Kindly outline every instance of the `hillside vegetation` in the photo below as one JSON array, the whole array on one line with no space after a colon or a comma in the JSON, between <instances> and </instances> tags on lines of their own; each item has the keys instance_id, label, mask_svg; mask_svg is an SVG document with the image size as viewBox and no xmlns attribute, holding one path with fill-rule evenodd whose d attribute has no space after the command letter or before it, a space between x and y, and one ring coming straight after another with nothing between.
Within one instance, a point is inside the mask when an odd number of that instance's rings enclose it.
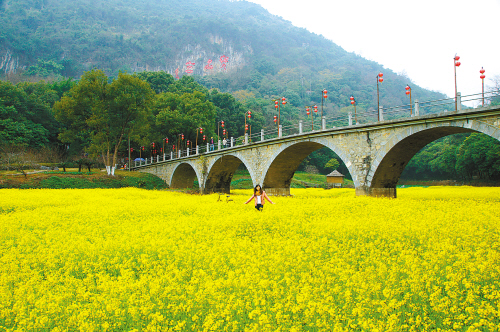
<instances>
[{"instance_id":1,"label":"hillside vegetation","mask_svg":"<svg viewBox=\"0 0 500 332\"><path fill-rule=\"evenodd\" d=\"M384 72L384 80L380 85L380 102L385 108L409 103L404 87L412 84L412 97L421 101L445 98L442 94L425 90L411 83L410 79L345 50L321 36L311 33L269 13L260 6L246 1L212 0L147 0L137 1L95 0L0 0L0 167L10 168L12 164L24 165L27 159L17 152L31 149L31 155L44 151L45 162L62 162L69 159L88 159L109 165L124 161L128 156L127 138L131 140L132 158L147 157L187 147L187 143L203 144L211 137L225 136L220 121L225 121L226 137L241 137L245 132L245 113L251 111L250 132L275 130L274 116L278 115L273 100L286 96L287 104L280 109L281 123L285 127L308 119L304 107L324 104L323 111L327 117L340 116L347 120L347 113L353 111L349 97L355 96L358 115L377 108L377 73ZM442 139L431 144L414 158L403 175L407 179L464 178L500 179L500 146L497 141L478 135L461 135ZM309 164L327 175L326 163L337 156L329 149L321 149L308 156L298 170L303 171ZM443 107L425 108L421 113L442 111ZM340 159L339 172L351 177ZM323 89L328 90L328 98L323 100ZM388 120L401 115L387 115ZM203 128L203 136L197 128Z\"/></svg>"}]
</instances>

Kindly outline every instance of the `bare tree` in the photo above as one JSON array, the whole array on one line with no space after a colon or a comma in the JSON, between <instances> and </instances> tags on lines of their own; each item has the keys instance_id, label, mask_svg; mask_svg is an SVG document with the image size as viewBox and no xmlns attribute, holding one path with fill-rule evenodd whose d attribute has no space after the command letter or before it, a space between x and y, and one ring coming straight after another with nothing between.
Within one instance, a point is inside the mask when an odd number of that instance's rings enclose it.
<instances>
[{"instance_id":1,"label":"bare tree","mask_svg":"<svg viewBox=\"0 0 500 332\"><path fill-rule=\"evenodd\" d=\"M37 154L33 151L21 146L11 145L3 145L0 149L0 163L2 167L8 170L15 170L21 173L26 177L27 175L26 170L31 169L38 167L37 160L38 162Z\"/></svg>"}]
</instances>

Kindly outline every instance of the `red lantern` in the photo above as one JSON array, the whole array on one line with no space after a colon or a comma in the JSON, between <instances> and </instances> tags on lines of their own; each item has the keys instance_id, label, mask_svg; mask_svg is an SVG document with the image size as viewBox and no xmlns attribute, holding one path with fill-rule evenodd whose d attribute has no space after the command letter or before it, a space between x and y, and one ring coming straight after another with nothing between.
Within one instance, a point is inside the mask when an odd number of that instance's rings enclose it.
<instances>
[{"instance_id":1,"label":"red lantern","mask_svg":"<svg viewBox=\"0 0 500 332\"><path fill-rule=\"evenodd\" d=\"M245 124L245 131L249 130L248 129L248 124Z\"/></svg>"},{"instance_id":2,"label":"red lantern","mask_svg":"<svg viewBox=\"0 0 500 332\"><path fill-rule=\"evenodd\" d=\"M223 133L223 135L226 135L226 130L224 128Z\"/></svg>"},{"instance_id":3,"label":"red lantern","mask_svg":"<svg viewBox=\"0 0 500 332\"><path fill-rule=\"evenodd\" d=\"M184 140L184 134L181 134L181 139Z\"/></svg>"},{"instance_id":4,"label":"red lantern","mask_svg":"<svg viewBox=\"0 0 500 332\"><path fill-rule=\"evenodd\" d=\"M133 152L135 150L132 148L130 148L130 152Z\"/></svg>"},{"instance_id":5,"label":"red lantern","mask_svg":"<svg viewBox=\"0 0 500 332\"><path fill-rule=\"evenodd\" d=\"M203 136L203 141L205 141L206 140L206 136L204 134Z\"/></svg>"},{"instance_id":6,"label":"red lantern","mask_svg":"<svg viewBox=\"0 0 500 332\"><path fill-rule=\"evenodd\" d=\"M460 62L456 62L455 65L457 67L458 67L462 64Z\"/></svg>"},{"instance_id":7,"label":"red lantern","mask_svg":"<svg viewBox=\"0 0 500 332\"><path fill-rule=\"evenodd\" d=\"M189 147L190 142L191 141L187 140L187 144Z\"/></svg>"},{"instance_id":8,"label":"red lantern","mask_svg":"<svg viewBox=\"0 0 500 332\"><path fill-rule=\"evenodd\" d=\"M484 71L483 66L480 71L481 75L480 78L483 79L485 78L485 74L484 76L485 70Z\"/></svg>"},{"instance_id":9,"label":"red lantern","mask_svg":"<svg viewBox=\"0 0 500 332\"><path fill-rule=\"evenodd\" d=\"M173 144L173 150L177 149L176 148L175 144L174 146Z\"/></svg>"},{"instance_id":10,"label":"red lantern","mask_svg":"<svg viewBox=\"0 0 500 332\"><path fill-rule=\"evenodd\" d=\"M221 121L221 127L224 128L224 121Z\"/></svg>"},{"instance_id":11,"label":"red lantern","mask_svg":"<svg viewBox=\"0 0 500 332\"><path fill-rule=\"evenodd\" d=\"M204 133L203 132L203 128L200 127L200 134Z\"/></svg>"},{"instance_id":12,"label":"red lantern","mask_svg":"<svg viewBox=\"0 0 500 332\"><path fill-rule=\"evenodd\" d=\"M308 106L306 109L307 115L310 115L310 109Z\"/></svg>"},{"instance_id":13,"label":"red lantern","mask_svg":"<svg viewBox=\"0 0 500 332\"><path fill-rule=\"evenodd\" d=\"M454 58L455 61L458 61L460 58L460 56L456 55Z\"/></svg>"},{"instance_id":14,"label":"red lantern","mask_svg":"<svg viewBox=\"0 0 500 332\"><path fill-rule=\"evenodd\" d=\"M275 114L274 119L275 124L277 121L277 116Z\"/></svg>"},{"instance_id":15,"label":"red lantern","mask_svg":"<svg viewBox=\"0 0 500 332\"><path fill-rule=\"evenodd\" d=\"M408 95L412 92L410 92L411 89L408 84L405 88L406 90L406 95Z\"/></svg>"},{"instance_id":16,"label":"red lantern","mask_svg":"<svg viewBox=\"0 0 500 332\"><path fill-rule=\"evenodd\" d=\"M378 75L379 78L378 79L379 82L383 82L383 73L380 72Z\"/></svg>"},{"instance_id":17,"label":"red lantern","mask_svg":"<svg viewBox=\"0 0 500 332\"><path fill-rule=\"evenodd\" d=\"M282 103L284 106L287 102L286 103L286 98L284 97L282 97Z\"/></svg>"},{"instance_id":18,"label":"red lantern","mask_svg":"<svg viewBox=\"0 0 500 332\"><path fill-rule=\"evenodd\" d=\"M315 105L314 108L314 112L317 113L318 109L317 105Z\"/></svg>"},{"instance_id":19,"label":"red lantern","mask_svg":"<svg viewBox=\"0 0 500 332\"><path fill-rule=\"evenodd\" d=\"M143 152L145 149L145 147L143 146L141 148Z\"/></svg>"},{"instance_id":20,"label":"red lantern","mask_svg":"<svg viewBox=\"0 0 500 332\"><path fill-rule=\"evenodd\" d=\"M152 144L153 150L155 146L155 145L154 141Z\"/></svg>"},{"instance_id":21,"label":"red lantern","mask_svg":"<svg viewBox=\"0 0 500 332\"><path fill-rule=\"evenodd\" d=\"M355 103L355 101L353 100L351 100L351 104L354 105Z\"/></svg>"},{"instance_id":22,"label":"red lantern","mask_svg":"<svg viewBox=\"0 0 500 332\"><path fill-rule=\"evenodd\" d=\"M276 100L275 103L275 107L276 109L280 106L278 104L280 103Z\"/></svg>"},{"instance_id":23,"label":"red lantern","mask_svg":"<svg viewBox=\"0 0 500 332\"><path fill-rule=\"evenodd\" d=\"M248 111L248 117L250 120L251 116L251 111Z\"/></svg>"},{"instance_id":24,"label":"red lantern","mask_svg":"<svg viewBox=\"0 0 500 332\"><path fill-rule=\"evenodd\" d=\"M327 96L327 92L329 92L325 89L324 91L323 89L323 98L325 98L326 100Z\"/></svg>"},{"instance_id":25,"label":"red lantern","mask_svg":"<svg viewBox=\"0 0 500 332\"><path fill-rule=\"evenodd\" d=\"M167 145L168 143L168 138L165 138L165 141Z\"/></svg>"}]
</instances>

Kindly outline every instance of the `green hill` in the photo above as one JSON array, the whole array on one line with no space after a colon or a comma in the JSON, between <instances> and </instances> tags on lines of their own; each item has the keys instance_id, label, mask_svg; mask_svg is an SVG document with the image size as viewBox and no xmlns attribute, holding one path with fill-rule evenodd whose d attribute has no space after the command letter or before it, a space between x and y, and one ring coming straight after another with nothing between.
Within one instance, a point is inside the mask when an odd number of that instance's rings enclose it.
<instances>
[{"instance_id":1,"label":"green hill","mask_svg":"<svg viewBox=\"0 0 500 332\"><path fill-rule=\"evenodd\" d=\"M408 99L403 88L411 81L406 77L400 76L377 63L348 52L332 42L271 14L258 5L244 1L214 0L188 0L98 1L82 0L67 1L59 0L1 0L0 5L0 55L1 59L0 70L7 79L21 73L47 78L61 76L78 78L83 72L95 68L102 69L111 77L116 77L118 72L165 71L175 76L193 75L204 86L234 93L236 97L248 103L253 103L260 98L265 101L264 106L272 107L270 99L285 96L288 100L284 120L305 116L304 105L321 104L321 90L326 89L330 92L324 111L327 116L341 114L351 109L349 96L355 95L359 112L375 108L377 103L375 75L382 70L385 80L380 89L381 104L386 107L407 104ZM413 86L413 97L421 100L440 99L443 95Z\"/></svg>"}]
</instances>

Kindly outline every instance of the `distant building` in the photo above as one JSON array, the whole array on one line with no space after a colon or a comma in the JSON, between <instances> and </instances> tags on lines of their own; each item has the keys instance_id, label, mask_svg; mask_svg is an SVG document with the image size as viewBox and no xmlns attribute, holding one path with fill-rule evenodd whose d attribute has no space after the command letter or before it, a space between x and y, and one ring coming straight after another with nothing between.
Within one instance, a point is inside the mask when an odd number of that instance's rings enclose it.
<instances>
[{"instance_id":1,"label":"distant building","mask_svg":"<svg viewBox=\"0 0 500 332\"><path fill-rule=\"evenodd\" d=\"M334 171L327 175L327 183L328 187L335 188L341 188L344 181L344 175L343 175L339 172L336 170L334 170Z\"/></svg>"}]
</instances>

